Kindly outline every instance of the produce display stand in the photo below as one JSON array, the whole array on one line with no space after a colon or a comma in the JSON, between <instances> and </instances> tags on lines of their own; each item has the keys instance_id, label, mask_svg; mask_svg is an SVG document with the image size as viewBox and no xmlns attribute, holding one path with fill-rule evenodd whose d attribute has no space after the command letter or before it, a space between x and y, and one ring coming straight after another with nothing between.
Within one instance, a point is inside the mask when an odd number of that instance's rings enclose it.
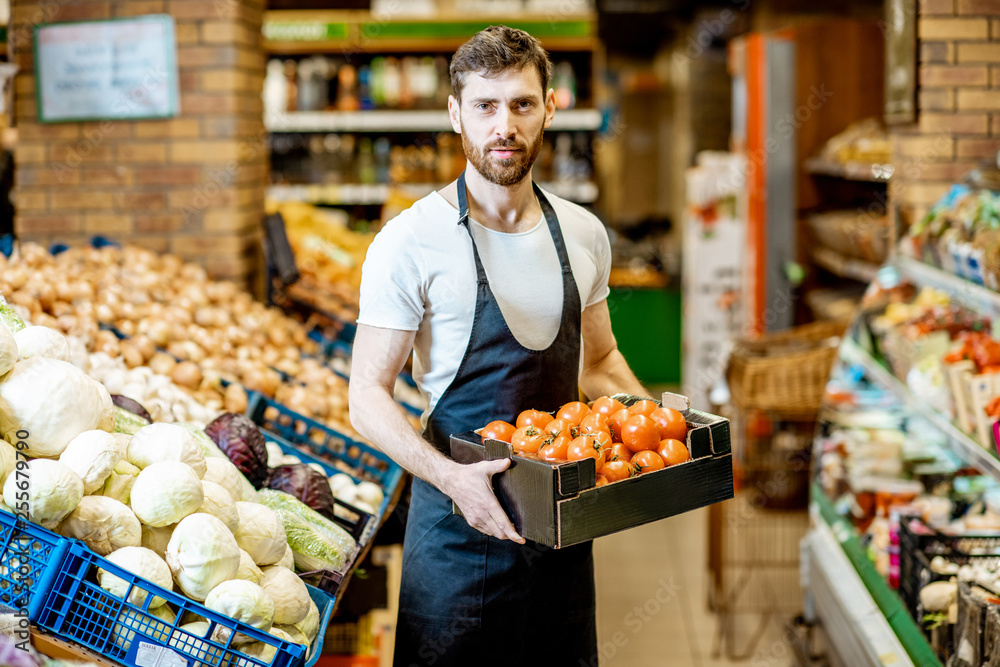
<instances>
[{"instance_id":1,"label":"produce display stand","mask_svg":"<svg viewBox=\"0 0 1000 667\"><path fill-rule=\"evenodd\" d=\"M855 527L837 511L817 484L811 490L812 528L804 544L803 576L807 583L807 607L831 638L831 644L847 665L911 664L921 666L938 666L942 663L901 596L903 589L917 585L914 581L902 582L903 577L913 574L900 572L900 591L894 590L876 569ZM875 387L895 397L899 404L928 424L952 452L985 475L1000 480L1000 463L993 442L981 443L954 424L949 416L912 392L906 384L895 376L866 338L867 329L860 320L853 323L838 350L839 360L853 373L863 376ZM897 256L880 269L880 275L887 271L918 287L932 287L949 295L953 303L990 318L995 322L1000 321L1000 294L937 268L904 256ZM867 594L875 611L852 592L862 588Z\"/></svg>"},{"instance_id":2,"label":"produce display stand","mask_svg":"<svg viewBox=\"0 0 1000 667\"><path fill-rule=\"evenodd\" d=\"M94 652L79 645L42 630L36 626L32 626L30 640L32 645L38 653L52 659L84 662L94 664L103 667L118 667L119 663L114 662Z\"/></svg>"}]
</instances>

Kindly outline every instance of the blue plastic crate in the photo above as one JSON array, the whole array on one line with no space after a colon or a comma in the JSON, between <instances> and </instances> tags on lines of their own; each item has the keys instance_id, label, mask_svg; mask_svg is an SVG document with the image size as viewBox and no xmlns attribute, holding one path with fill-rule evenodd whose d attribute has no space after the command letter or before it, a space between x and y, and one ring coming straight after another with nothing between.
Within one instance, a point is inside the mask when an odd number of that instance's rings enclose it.
<instances>
[{"instance_id":1,"label":"blue plastic crate","mask_svg":"<svg viewBox=\"0 0 1000 667\"><path fill-rule=\"evenodd\" d=\"M257 392L250 392L246 415L266 431L273 433L299 448L303 447L314 454L322 462L327 462L333 469L342 470L336 465L339 461L355 472L353 476L372 481L380 485L386 497L390 499L403 481L403 469L385 454L368 445L341 434L315 420L297 413Z\"/></svg>"},{"instance_id":2,"label":"blue plastic crate","mask_svg":"<svg viewBox=\"0 0 1000 667\"><path fill-rule=\"evenodd\" d=\"M0 511L0 538L2 545L0 552L0 605L15 609L27 608L30 620L35 620L37 611L52 579L59 570L69 545L69 540L35 524L21 520L7 511Z\"/></svg>"},{"instance_id":3,"label":"blue plastic crate","mask_svg":"<svg viewBox=\"0 0 1000 667\"><path fill-rule=\"evenodd\" d=\"M216 612L173 591L169 591L123 569L91 551L81 542L72 540L63 564L45 595L36 623L41 627L122 664L135 664L138 651L156 652L166 647L182 657L186 664L234 667L306 667L315 664L321 653L323 638L334 603L332 598L315 588L307 587L319 611L320 617L319 633L312 647L287 642ZM277 654L268 662L249 656L232 644L237 632L275 647ZM116 597L98 585L96 571L100 568L125 580L129 586L124 598ZM186 611L210 622L208 637L200 637L179 629ZM149 605L156 596L165 599L177 616L173 621L162 620L150 612ZM136 589L148 592L143 602L137 605L127 601ZM229 629L225 640L211 640L216 628Z\"/></svg>"}]
</instances>

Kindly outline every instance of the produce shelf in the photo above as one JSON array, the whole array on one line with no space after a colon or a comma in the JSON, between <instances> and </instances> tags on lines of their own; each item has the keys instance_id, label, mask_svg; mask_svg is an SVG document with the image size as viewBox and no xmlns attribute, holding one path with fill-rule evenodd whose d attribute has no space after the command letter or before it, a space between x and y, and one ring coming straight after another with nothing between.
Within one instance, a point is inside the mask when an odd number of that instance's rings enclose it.
<instances>
[{"instance_id":1,"label":"produce shelf","mask_svg":"<svg viewBox=\"0 0 1000 667\"><path fill-rule=\"evenodd\" d=\"M423 197L442 187L440 183L404 183L395 185L389 184L348 184L328 185L308 184L274 185L268 187L266 193L267 198L280 202L291 201L330 205L382 205L388 198L391 190L395 188L416 197ZM551 182L543 182L538 184L548 192L577 203L586 204L595 202L598 197L598 186L592 182L573 183Z\"/></svg>"},{"instance_id":2,"label":"produce shelf","mask_svg":"<svg viewBox=\"0 0 1000 667\"><path fill-rule=\"evenodd\" d=\"M838 276L866 283L871 282L876 278L879 266L873 263L858 259L847 257L828 248L817 246L812 251L812 257L816 264Z\"/></svg>"},{"instance_id":3,"label":"produce shelf","mask_svg":"<svg viewBox=\"0 0 1000 667\"><path fill-rule=\"evenodd\" d=\"M890 164L852 162L848 163L839 163L831 162L817 158L811 158L804 161L804 167L807 172L818 175L829 176L848 180L879 183L886 183L894 173L894 166Z\"/></svg>"},{"instance_id":4,"label":"produce shelf","mask_svg":"<svg viewBox=\"0 0 1000 667\"><path fill-rule=\"evenodd\" d=\"M805 568L817 613L839 654L849 665L916 665L920 667L940 667L940 662L896 593L875 569L853 527L837 514L818 486L812 485L814 527L804 540Z\"/></svg>"},{"instance_id":5,"label":"produce shelf","mask_svg":"<svg viewBox=\"0 0 1000 667\"><path fill-rule=\"evenodd\" d=\"M903 278L907 278L920 285L927 285L948 293L957 301L966 307L996 320L1000 319L1000 293L930 265L905 256L898 256L892 263Z\"/></svg>"},{"instance_id":6,"label":"produce shelf","mask_svg":"<svg viewBox=\"0 0 1000 667\"><path fill-rule=\"evenodd\" d=\"M447 110L369 110L365 111L299 111L265 115L265 128L270 132L325 132L453 132ZM595 131L601 129L603 122L603 113L596 109L567 109L556 112L549 132L564 131Z\"/></svg>"},{"instance_id":7,"label":"produce shelf","mask_svg":"<svg viewBox=\"0 0 1000 667\"><path fill-rule=\"evenodd\" d=\"M930 421L946 438L949 444L970 463L997 479L1000 479L1000 461L992 449L986 449L952 423L949 418L912 394L907 387L852 339L845 337L842 341L840 349L841 358L850 363L862 367L873 381L897 395L911 410Z\"/></svg>"}]
</instances>

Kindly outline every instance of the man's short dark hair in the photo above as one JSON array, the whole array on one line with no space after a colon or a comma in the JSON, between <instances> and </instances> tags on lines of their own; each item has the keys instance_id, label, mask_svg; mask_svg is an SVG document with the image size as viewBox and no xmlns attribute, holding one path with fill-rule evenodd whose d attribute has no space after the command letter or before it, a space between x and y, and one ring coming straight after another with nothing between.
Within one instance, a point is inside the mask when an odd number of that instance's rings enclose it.
<instances>
[{"instance_id":1,"label":"man's short dark hair","mask_svg":"<svg viewBox=\"0 0 1000 667\"><path fill-rule=\"evenodd\" d=\"M529 67L537 68L541 80L543 95L547 92L552 73L552 64L548 54L537 39L521 30L501 25L496 25L483 30L475 35L457 50L450 63L450 76L455 98L460 100L467 73L477 73L487 77L495 76L512 69L520 70Z\"/></svg>"}]
</instances>

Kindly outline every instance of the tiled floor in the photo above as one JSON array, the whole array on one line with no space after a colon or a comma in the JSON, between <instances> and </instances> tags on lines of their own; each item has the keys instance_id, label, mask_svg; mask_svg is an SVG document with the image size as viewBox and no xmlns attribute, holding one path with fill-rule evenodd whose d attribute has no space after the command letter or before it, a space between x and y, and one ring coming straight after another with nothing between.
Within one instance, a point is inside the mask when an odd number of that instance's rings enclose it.
<instances>
[{"instance_id":1,"label":"tiled floor","mask_svg":"<svg viewBox=\"0 0 1000 667\"><path fill-rule=\"evenodd\" d=\"M730 661L718 640L719 618L708 611L709 580L708 561L708 509L702 509L603 538L595 542L598 627L601 667L718 667L740 665L759 667L786 667L792 663L790 644L785 638L783 623L794 614L784 612L769 619L757 613L740 615L732 620L735 633L734 652L742 652L751 644L754 648L743 660ZM755 645L750 643L763 620L763 629ZM788 581L781 581L782 585L794 585Z\"/></svg>"}]
</instances>

